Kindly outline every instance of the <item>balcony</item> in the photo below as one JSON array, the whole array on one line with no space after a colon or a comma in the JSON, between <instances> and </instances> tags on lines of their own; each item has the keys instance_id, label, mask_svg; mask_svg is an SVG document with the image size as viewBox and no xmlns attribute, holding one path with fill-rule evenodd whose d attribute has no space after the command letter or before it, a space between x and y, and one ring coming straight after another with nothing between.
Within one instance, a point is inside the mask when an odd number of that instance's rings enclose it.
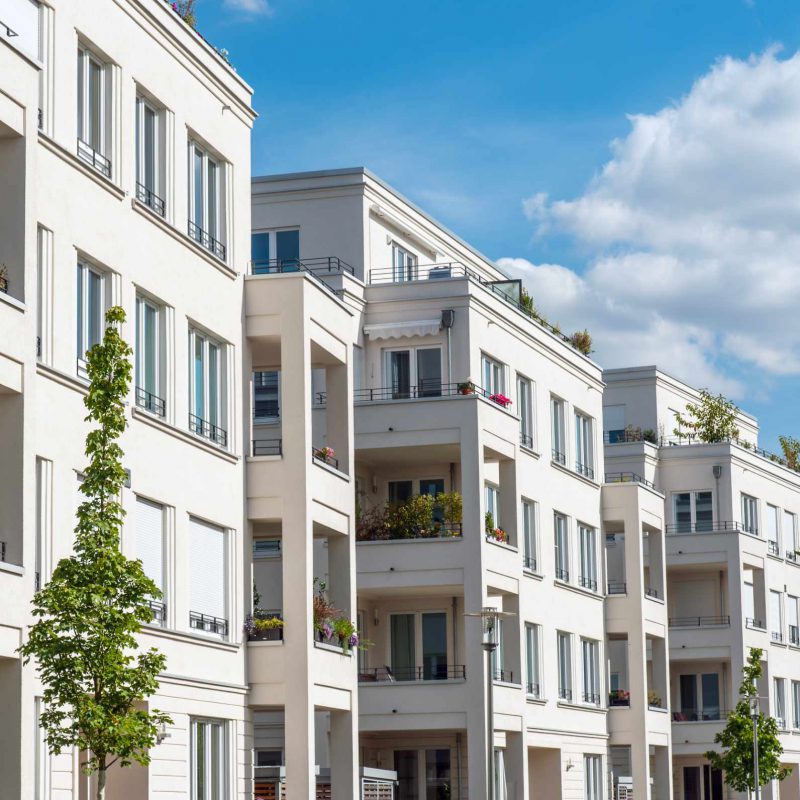
<instances>
[{"instance_id":1,"label":"balcony","mask_svg":"<svg viewBox=\"0 0 800 800\"><path fill-rule=\"evenodd\" d=\"M318 448L313 448L311 453L313 462L329 466L339 471L339 460L334 455L333 449L329 447L320 447Z\"/></svg>"},{"instance_id":2,"label":"balcony","mask_svg":"<svg viewBox=\"0 0 800 800\"><path fill-rule=\"evenodd\" d=\"M709 521L671 523L666 526L666 531L667 535L709 534L718 533L734 533L743 532L752 533L752 531L745 528L741 523L734 521Z\"/></svg>"},{"instance_id":3,"label":"balcony","mask_svg":"<svg viewBox=\"0 0 800 800\"><path fill-rule=\"evenodd\" d=\"M210 252L221 261L225 262L226 256L226 247L209 233L200 228L194 221L188 219L188 234L189 238L196 242L202 247Z\"/></svg>"},{"instance_id":4,"label":"balcony","mask_svg":"<svg viewBox=\"0 0 800 800\"><path fill-rule=\"evenodd\" d=\"M722 720L727 718L729 711L717 707L716 708L696 709L683 709L679 711L673 711L672 716L673 722L713 722Z\"/></svg>"},{"instance_id":5,"label":"balcony","mask_svg":"<svg viewBox=\"0 0 800 800\"><path fill-rule=\"evenodd\" d=\"M434 665L400 668L392 668L388 666L369 668L363 668L359 671L358 678L359 683L395 683L410 682L466 680L466 667L461 665L438 664Z\"/></svg>"},{"instance_id":6,"label":"balcony","mask_svg":"<svg viewBox=\"0 0 800 800\"><path fill-rule=\"evenodd\" d=\"M244 628L248 641L283 641L284 633L284 622L282 616L279 612L267 612L259 610L246 617Z\"/></svg>"},{"instance_id":7,"label":"balcony","mask_svg":"<svg viewBox=\"0 0 800 800\"><path fill-rule=\"evenodd\" d=\"M136 198L138 202L149 208L160 217L165 217L165 201L144 185L138 182L136 183Z\"/></svg>"},{"instance_id":8,"label":"balcony","mask_svg":"<svg viewBox=\"0 0 800 800\"><path fill-rule=\"evenodd\" d=\"M136 405L140 408L164 419L166 412L166 404L163 399L148 391L142 388L137 386L135 391L136 397Z\"/></svg>"},{"instance_id":9,"label":"balcony","mask_svg":"<svg viewBox=\"0 0 800 800\"><path fill-rule=\"evenodd\" d=\"M106 157L92 148L89 144L78 138L77 141L77 152L78 158L106 177L111 178L111 161Z\"/></svg>"},{"instance_id":10,"label":"balcony","mask_svg":"<svg viewBox=\"0 0 800 800\"><path fill-rule=\"evenodd\" d=\"M609 707L630 707L630 691L623 689L617 689L610 692L608 702Z\"/></svg>"},{"instance_id":11,"label":"balcony","mask_svg":"<svg viewBox=\"0 0 800 800\"><path fill-rule=\"evenodd\" d=\"M681 617L669 618L668 622L669 628L686 628L715 627L730 626L730 616L726 615L720 616L709 616Z\"/></svg>"},{"instance_id":12,"label":"balcony","mask_svg":"<svg viewBox=\"0 0 800 800\"><path fill-rule=\"evenodd\" d=\"M339 293L327 284L321 277L343 274L354 275L354 268L337 257L319 257L321 258L299 259L295 258L285 259L259 259L251 260L248 265L250 275L256 276L288 274L302 272L312 277L316 282L337 297Z\"/></svg>"},{"instance_id":13,"label":"balcony","mask_svg":"<svg viewBox=\"0 0 800 800\"><path fill-rule=\"evenodd\" d=\"M633 472L616 472L612 473L605 473L605 483L637 483L653 489L655 489L654 483Z\"/></svg>"},{"instance_id":14,"label":"balcony","mask_svg":"<svg viewBox=\"0 0 800 800\"><path fill-rule=\"evenodd\" d=\"M223 448L227 446L227 431L214 424L189 412L189 430L193 433L203 438L207 439Z\"/></svg>"}]
</instances>

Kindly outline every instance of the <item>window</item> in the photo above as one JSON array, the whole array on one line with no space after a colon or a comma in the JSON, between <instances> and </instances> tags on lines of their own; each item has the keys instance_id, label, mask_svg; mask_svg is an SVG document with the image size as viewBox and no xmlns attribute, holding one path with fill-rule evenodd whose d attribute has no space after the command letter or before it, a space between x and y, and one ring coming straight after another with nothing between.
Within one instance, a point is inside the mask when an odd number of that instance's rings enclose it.
<instances>
[{"instance_id":1,"label":"window","mask_svg":"<svg viewBox=\"0 0 800 800\"><path fill-rule=\"evenodd\" d=\"M442 392L442 368L440 347L384 350L384 370L391 399L406 399L420 397L439 397Z\"/></svg>"},{"instance_id":2,"label":"window","mask_svg":"<svg viewBox=\"0 0 800 800\"><path fill-rule=\"evenodd\" d=\"M623 403L619 405L607 406L603 406L603 425L606 439L609 444L612 444L625 441L625 411L626 407Z\"/></svg>"},{"instance_id":3,"label":"window","mask_svg":"<svg viewBox=\"0 0 800 800\"><path fill-rule=\"evenodd\" d=\"M38 292L37 315L37 358L45 364L51 363L52 353L53 297L53 232L39 224L37 228L37 286Z\"/></svg>"},{"instance_id":4,"label":"window","mask_svg":"<svg viewBox=\"0 0 800 800\"><path fill-rule=\"evenodd\" d=\"M144 572L155 584L161 593L161 598L150 600L154 616L154 622L161 624L165 623L166 600L165 595L164 544L164 510L162 506L142 498L137 498L135 512L135 530L136 556L142 563Z\"/></svg>"},{"instance_id":5,"label":"window","mask_svg":"<svg viewBox=\"0 0 800 800\"><path fill-rule=\"evenodd\" d=\"M540 664L540 626L534 624L526 623L525 627L526 655L526 668L527 680L526 691L529 696L537 698L541 697Z\"/></svg>"},{"instance_id":6,"label":"window","mask_svg":"<svg viewBox=\"0 0 800 800\"><path fill-rule=\"evenodd\" d=\"M603 796L602 781L602 756L598 755L584 755L584 768L585 796L585 800L602 800Z\"/></svg>"},{"instance_id":7,"label":"window","mask_svg":"<svg viewBox=\"0 0 800 800\"><path fill-rule=\"evenodd\" d=\"M534 501L522 500L522 507L523 552L523 564L524 568L536 572L538 568L537 516L539 511L537 505Z\"/></svg>"},{"instance_id":8,"label":"window","mask_svg":"<svg viewBox=\"0 0 800 800\"><path fill-rule=\"evenodd\" d=\"M105 296L105 278L102 272L83 262L78 262L77 269L77 343L78 373L85 376L85 359L87 351L102 340L104 328Z\"/></svg>"},{"instance_id":9,"label":"window","mask_svg":"<svg viewBox=\"0 0 800 800\"><path fill-rule=\"evenodd\" d=\"M223 377L225 373L224 354L224 347L206 334L194 329L189 330L189 348L191 363L189 379L190 383L190 400L189 429L194 433L210 440L223 447L227 447L227 432L225 428L225 407L226 397L223 385Z\"/></svg>"},{"instance_id":10,"label":"window","mask_svg":"<svg viewBox=\"0 0 800 800\"><path fill-rule=\"evenodd\" d=\"M223 262L226 258L226 249L224 243L222 210L224 206L222 195L224 184L222 180L222 166L208 151L196 142L189 141L189 213L188 234L192 239L211 252Z\"/></svg>"},{"instance_id":11,"label":"window","mask_svg":"<svg viewBox=\"0 0 800 800\"><path fill-rule=\"evenodd\" d=\"M757 499L748 495L742 493L742 524L745 531L754 535L758 535L758 524Z\"/></svg>"},{"instance_id":12,"label":"window","mask_svg":"<svg viewBox=\"0 0 800 800\"><path fill-rule=\"evenodd\" d=\"M190 588L190 627L204 632L226 637L228 632L227 609L227 543L225 529L193 518L189 521L189 566Z\"/></svg>"},{"instance_id":13,"label":"window","mask_svg":"<svg viewBox=\"0 0 800 800\"><path fill-rule=\"evenodd\" d=\"M387 486L388 490L388 500L391 505L399 505L408 501L413 495L413 480L400 480L398 481L389 481Z\"/></svg>"},{"instance_id":14,"label":"window","mask_svg":"<svg viewBox=\"0 0 800 800\"><path fill-rule=\"evenodd\" d=\"M551 427L552 449L552 460L562 465L566 465L566 443L565 420L565 404L563 400L555 397L551 397Z\"/></svg>"},{"instance_id":15,"label":"window","mask_svg":"<svg viewBox=\"0 0 800 800\"><path fill-rule=\"evenodd\" d=\"M582 663L582 696L583 702L598 706L600 705L599 651L599 645L597 641L586 639L581 639Z\"/></svg>"},{"instance_id":16,"label":"window","mask_svg":"<svg viewBox=\"0 0 800 800\"><path fill-rule=\"evenodd\" d=\"M271 766L271 767L283 765L283 754L281 750L256 750L256 762L255 766L260 767Z\"/></svg>"},{"instance_id":17,"label":"window","mask_svg":"<svg viewBox=\"0 0 800 800\"><path fill-rule=\"evenodd\" d=\"M494 681L511 682L512 678L511 674L506 672L505 667L505 647L504 622L502 618L498 618L495 624L495 638L497 645L496 649L491 652L491 661L493 672Z\"/></svg>"},{"instance_id":18,"label":"window","mask_svg":"<svg viewBox=\"0 0 800 800\"><path fill-rule=\"evenodd\" d=\"M800 681L793 680L791 683L792 701L792 726L795 730L800 729Z\"/></svg>"},{"instance_id":19,"label":"window","mask_svg":"<svg viewBox=\"0 0 800 800\"><path fill-rule=\"evenodd\" d=\"M255 371L253 375L253 407L254 421L260 423L277 421L280 417L279 407L280 387L280 373L276 371Z\"/></svg>"},{"instance_id":20,"label":"window","mask_svg":"<svg viewBox=\"0 0 800 800\"><path fill-rule=\"evenodd\" d=\"M109 133L108 129L109 109L107 79L107 67L101 59L84 47L78 47L78 144L77 151L79 158L107 177L111 177L111 162L107 157Z\"/></svg>"},{"instance_id":21,"label":"window","mask_svg":"<svg viewBox=\"0 0 800 800\"><path fill-rule=\"evenodd\" d=\"M773 505L767 504L766 509L766 518L765 522L768 553L776 556L780 555L779 538L778 528L779 524L779 509Z\"/></svg>"},{"instance_id":22,"label":"window","mask_svg":"<svg viewBox=\"0 0 800 800\"><path fill-rule=\"evenodd\" d=\"M789 645L800 646L800 629L798 621L798 597L786 594L786 612L789 636Z\"/></svg>"},{"instance_id":23,"label":"window","mask_svg":"<svg viewBox=\"0 0 800 800\"><path fill-rule=\"evenodd\" d=\"M486 525L487 532L500 527L500 510L499 505L500 501L499 488L491 483L485 485Z\"/></svg>"},{"instance_id":24,"label":"window","mask_svg":"<svg viewBox=\"0 0 800 800\"><path fill-rule=\"evenodd\" d=\"M391 673L395 681L426 680L445 680L450 677L447 656L447 613L438 611L417 613L392 613L390 617ZM417 652L421 657L421 665L418 661Z\"/></svg>"},{"instance_id":25,"label":"window","mask_svg":"<svg viewBox=\"0 0 800 800\"><path fill-rule=\"evenodd\" d=\"M597 592L597 538L595 529L581 524L579 528L580 566L579 584L583 587Z\"/></svg>"},{"instance_id":26,"label":"window","mask_svg":"<svg viewBox=\"0 0 800 800\"><path fill-rule=\"evenodd\" d=\"M700 721L719 720L721 716L719 681L719 673L699 674L683 674L679 676L680 721ZM700 697L702 702L697 702Z\"/></svg>"},{"instance_id":27,"label":"window","mask_svg":"<svg viewBox=\"0 0 800 800\"><path fill-rule=\"evenodd\" d=\"M35 564L35 590L39 591L41 587L49 578L50 557L51 555L50 544L52 537L52 484L53 462L37 456L36 461L35 484L36 497L35 548L34 558Z\"/></svg>"},{"instance_id":28,"label":"window","mask_svg":"<svg viewBox=\"0 0 800 800\"><path fill-rule=\"evenodd\" d=\"M398 800L419 800L419 759L417 750L395 750L394 755L394 769L397 773L398 785Z\"/></svg>"},{"instance_id":29,"label":"window","mask_svg":"<svg viewBox=\"0 0 800 800\"><path fill-rule=\"evenodd\" d=\"M518 412L520 419L520 443L524 446L533 449L534 445L533 412L533 389L531 381L523 377L518 375L517 380L517 394Z\"/></svg>"},{"instance_id":30,"label":"window","mask_svg":"<svg viewBox=\"0 0 800 800\"><path fill-rule=\"evenodd\" d=\"M136 198L160 216L165 217L166 207L162 182L162 168L163 150L161 126L161 113L156 107L142 96L137 96L136 104Z\"/></svg>"},{"instance_id":31,"label":"window","mask_svg":"<svg viewBox=\"0 0 800 800\"><path fill-rule=\"evenodd\" d=\"M191 719L191 800L220 800L228 796L226 784L226 757L225 724L218 720L209 720Z\"/></svg>"},{"instance_id":32,"label":"window","mask_svg":"<svg viewBox=\"0 0 800 800\"><path fill-rule=\"evenodd\" d=\"M798 560L797 552L798 548L797 533L796 518L794 513L784 510L783 515L783 543L786 550L786 557L793 562Z\"/></svg>"},{"instance_id":33,"label":"window","mask_svg":"<svg viewBox=\"0 0 800 800\"><path fill-rule=\"evenodd\" d=\"M575 466L575 470L580 474L591 479L594 479L593 440L593 419L581 413L575 413L575 420L576 461Z\"/></svg>"},{"instance_id":34,"label":"window","mask_svg":"<svg viewBox=\"0 0 800 800\"><path fill-rule=\"evenodd\" d=\"M300 229L255 232L251 236L251 274L265 274L297 271L300 267Z\"/></svg>"},{"instance_id":35,"label":"window","mask_svg":"<svg viewBox=\"0 0 800 800\"><path fill-rule=\"evenodd\" d=\"M151 300L141 296L137 297L136 332L137 351L136 356L136 402L138 406L161 417L166 415L166 404L163 398L162 379L163 360L162 349L161 320L163 309Z\"/></svg>"},{"instance_id":36,"label":"window","mask_svg":"<svg viewBox=\"0 0 800 800\"><path fill-rule=\"evenodd\" d=\"M256 559L271 558L281 558L281 539L253 539L253 556Z\"/></svg>"},{"instance_id":37,"label":"window","mask_svg":"<svg viewBox=\"0 0 800 800\"><path fill-rule=\"evenodd\" d=\"M412 281L417 279L417 267L418 261L417 256L413 254L396 244L393 244L392 251L392 259L393 281L398 282Z\"/></svg>"},{"instance_id":38,"label":"window","mask_svg":"<svg viewBox=\"0 0 800 800\"><path fill-rule=\"evenodd\" d=\"M559 683L558 690L559 699L572 702L572 668L571 645L571 634L558 631L557 636L558 676Z\"/></svg>"},{"instance_id":39,"label":"window","mask_svg":"<svg viewBox=\"0 0 800 800\"><path fill-rule=\"evenodd\" d=\"M702 532L709 532L713 530L713 508L711 491L701 491L699 492L682 492L673 494L673 514L675 531L679 533Z\"/></svg>"},{"instance_id":40,"label":"window","mask_svg":"<svg viewBox=\"0 0 800 800\"><path fill-rule=\"evenodd\" d=\"M774 692L774 715L779 729L784 729L787 727L786 722L785 683L785 679L781 678L775 678L773 682Z\"/></svg>"},{"instance_id":41,"label":"window","mask_svg":"<svg viewBox=\"0 0 800 800\"><path fill-rule=\"evenodd\" d=\"M554 516L555 553L555 560L556 580L569 581L569 558L567 517L557 513Z\"/></svg>"},{"instance_id":42,"label":"window","mask_svg":"<svg viewBox=\"0 0 800 800\"><path fill-rule=\"evenodd\" d=\"M484 354L482 360L483 387L487 395L504 395L506 390L505 387L505 365Z\"/></svg>"},{"instance_id":43,"label":"window","mask_svg":"<svg viewBox=\"0 0 800 800\"><path fill-rule=\"evenodd\" d=\"M773 641L782 642L784 638L783 633L783 627L781 601L781 592L770 590L769 599L770 628L771 638Z\"/></svg>"}]
</instances>

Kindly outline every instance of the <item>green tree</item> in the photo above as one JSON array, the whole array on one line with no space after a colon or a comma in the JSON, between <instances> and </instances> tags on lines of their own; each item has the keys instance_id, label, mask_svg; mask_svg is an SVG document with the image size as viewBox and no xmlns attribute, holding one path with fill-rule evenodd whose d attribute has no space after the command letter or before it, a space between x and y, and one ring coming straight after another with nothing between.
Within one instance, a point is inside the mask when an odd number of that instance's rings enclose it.
<instances>
[{"instance_id":1,"label":"green tree","mask_svg":"<svg viewBox=\"0 0 800 800\"><path fill-rule=\"evenodd\" d=\"M726 783L737 792L753 791L755 786L753 751L753 720L751 716L751 703L758 695L758 681L762 674L761 658L764 651L752 647L742 671L743 677L739 690L739 701L729 717L725 728L715 736L715 743L723 746L723 752L709 751L705 754L713 768L724 771ZM757 719L758 741L758 783L763 785L773 780L783 780L792 770L781 765L782 748L778 736L778 725L774 717L759 714Z\"/></svg>"},{"instance_id":2,"label":"green tree","mask_svg":"<svg viewBox=\"0 0 800 800\"><path fill-rule=\"evenodd\" d=\"M800 471L800 440L790 436L779 436L779 441L788 467L793 470Z\"/></svg>"},{"instance_id":3,"label":"green tree","mask_svg":"<svg viewBox=\"0 0 800 800\"><path fill-rule=\"evenodd\" d=\"M74 553L58 563L49 582L33 598L33 614L37 618L20 650L26 664L33 659L44 688L41 721L50 753L57 754L73 746L86 755L81 767L86 774L97 773L97 799L104 799L107 771L113 765L148 764L160 724L172 722L164 712L144 709L144 701L158 689L157 675L165 668L166 657L153 648L141 653L135 636L154 616L148 601L161 596L155 584L145 575L141 561L127 559L120 550L120 534L124 511L119 500L126 476L120 460L123 454L117 440L126 427L124 403L131 377L131 349L117 331L125 316L123 309L114 306L106 314L107 327L102 341L87 353L89 389L84 402L88 410L86 421L97 423L87 435L85 451L89 461L81 488L85 498L78 509Z\"/></svg>"},{"instance_id":4,"label":"green tree","mask_svg":"<svg viewBox=\"0 0 800 800\"><path fill-rule=\"evenodd\" d=\"M719 442L738 437L739 431L735 424L738 407L722 395L712 395L706 388L700 391L700 401L696 403L687 403L686 408L687 415L676 413L676 420L679 426L673 432L675 436L681 437L692 436L703 442Z\"/></svg>"}]
</instances>

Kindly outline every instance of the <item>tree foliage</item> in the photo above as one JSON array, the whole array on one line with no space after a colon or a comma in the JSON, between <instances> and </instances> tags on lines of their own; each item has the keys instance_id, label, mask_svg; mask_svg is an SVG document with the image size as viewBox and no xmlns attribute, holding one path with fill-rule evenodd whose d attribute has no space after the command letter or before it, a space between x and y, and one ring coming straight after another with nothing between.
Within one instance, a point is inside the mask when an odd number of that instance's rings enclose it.
<instances>
[{"instance_id":1,"label":"tree foliage","mask_svg":"<svg viewBox=\"0 0 800 800\"><path fill-rule=\"evenodd\" d=\"M779 436L779 441L788 467L793 470L800 471L800 440L790 436Z\"/></svg>"},{"instance_id":2,"label":"tree foliage","mask_svg":"<svg viewBox=\"0 0 800 800\"><path fill-rule=\"evenodd\" d=\"M172 722L164 712L144 709L145 700L158 689L157 675L165 668L165 656L153 648L141 653L135 635L154 618L149 601L160 597L160 590L144 573L141 561L127 559L120 550L120 534L124 512L120 500L126 475L121 463L123 453L117 441L126 426L124 403L131 377L131 349L117 331L125 316L123 309L114 306L106 314L107 327L102 341L87 353L89 389L84 402L89 412L85 420L96 424L87 435L85 452L89 460L81 487L85 499L78 508L73 555L59 561L49 582L34 596L32 614L37 618L20 650L26 664L33 658L43 685L44 710L40 719L50 752L56 754L74 746L87 756L81 767L86 774L98 773L97 798L104 798L106 771L112 765L148 764L160 724Z\"/></svg>"},{"instance_id":3,"label":"tree foliage","mask_svg":"<svg viewBox=\"0 0 800 800\"><path fill-rule=\"evenodd\" d=\"M729 717L725 728L715 736L715 743L722 745L722 752L708 751L706 755L712 767L724 771L726 783L738 793L755 789L753 749L753 720L751 716L751 701L758 696L758 681L762 674L761 658L764 651L751 647L747 661L743 668L743 678L739 690L739 701ZM782 748L778 736L778 726L775 717L760 714L757 718L759 767L758 772L759 786L774 780L783 780L792 770L781 765Z\"/></svg>"},{"instance_id":4,"label":"tree foliage","mask_svg":"<svg viewBox=\"0 0 800 800\"><path fill-rule=\"evenodd\" d=\"M698 403L686 403L686 414L676 413L676 420L679 426L673 432L675 436L696 438L700 441L710 443L719 442L738 437L739 431L735 424L738 407L722 395L712 395L706 388L700 391L700 399Z\"/></svg>"}]
</instances>

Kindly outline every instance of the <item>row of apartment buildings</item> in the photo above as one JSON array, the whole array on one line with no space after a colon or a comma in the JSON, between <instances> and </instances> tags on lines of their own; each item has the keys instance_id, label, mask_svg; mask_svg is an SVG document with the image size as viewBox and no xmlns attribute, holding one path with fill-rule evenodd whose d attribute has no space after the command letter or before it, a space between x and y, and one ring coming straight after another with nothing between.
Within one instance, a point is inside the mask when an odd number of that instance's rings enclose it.
<instances>
[{"instance_id":1,"label":"row of apartment buildings","mask_svg":"<svg viewBox=\"0 0 800 800\"><path fill-rule=\"evenodd\" d=\"M122 544L164 591L141 641L167 653L167 667L151 705L171 713L149 765L113 773L109 797L209 800L293 797L464 800L487 797L488 752L492 752L496 799L717 800L735 797L703 757L735 702L741 668L750 646L764 648L763 709L779 719L785 762L796 770L767 796L800 800L799 476L758 449L756 420L739 414L740 441L707 445L672 436L677 416L698 393L653 367L605 371L526 309L518 282L364 168L250 178L251 89L163 0L88 0L64 3L2 0L0 28L0 338L0 799L89 799L92 789L75 753L50 756L37 726L42 686L16 652L31 621L30 597L70 549L84 458L85 352L102 337L104 309L119 304L128 312L123 334L135 347L135 376L123 446L130 475ZM315 600L322 587L339 614L358 622L361 650L319 631ZM487 669L475 612L487 606L503 612L497 651ZM255 630L251 617L281 619L282 626ZM487 719L487 676L495 712Z\"/></svg>"}]
</instances>

